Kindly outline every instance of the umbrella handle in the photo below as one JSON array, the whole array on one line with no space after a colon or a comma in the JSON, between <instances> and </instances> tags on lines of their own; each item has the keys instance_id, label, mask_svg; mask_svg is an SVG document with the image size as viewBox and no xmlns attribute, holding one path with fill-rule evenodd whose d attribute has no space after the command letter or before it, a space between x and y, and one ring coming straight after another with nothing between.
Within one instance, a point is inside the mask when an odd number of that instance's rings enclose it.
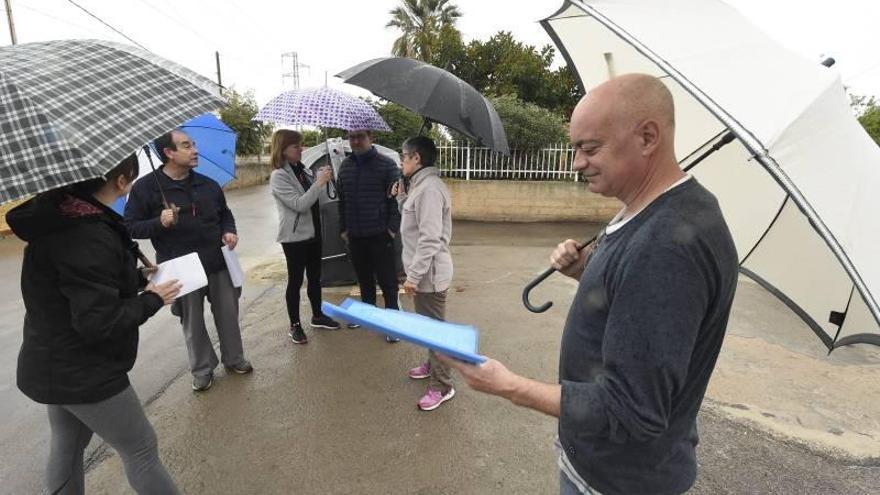
<instances>
[{"instance_id":1,"label":"umbrella handle","mask_svg":"<svg viewBox=\"0 0 880 495\"><path fill-rule=\"evenodd\" d=\"M556 271L556 269L551 267L546 270L541 274L526 285L522 293L522 301L525 307L530 311L534 313L542 313L548 310L553 305L553 301L549 301L539 306L532 305L529 300L529 295L532 289L542 282Z\"/></svg>"},{"instance_id":2,"label":"umbrella handle","mask_svg":"<svg viewBox=\"0 0 880 495\"><path fill-rule=\"evenodd\" d=\"M551 275L558 270L554 269L556 268L550 267L526 285L522 293L522 301L525 307L530 311L534 313L542 313L548 310L553 304L552 300L538 306L533 305L529 300L529 296L531 291ZM579 251L596 240L599 236L595 236L584 243L576 245L576 249Z\"/></svg>"}]
</instances>

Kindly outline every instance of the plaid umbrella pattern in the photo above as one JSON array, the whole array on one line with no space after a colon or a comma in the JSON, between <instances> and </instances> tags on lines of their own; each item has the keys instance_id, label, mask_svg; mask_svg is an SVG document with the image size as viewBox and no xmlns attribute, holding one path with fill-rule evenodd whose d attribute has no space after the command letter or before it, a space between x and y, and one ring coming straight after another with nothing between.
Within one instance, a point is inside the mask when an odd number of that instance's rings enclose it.
<instances>
[{"instance_id":1,"label":"plaid umbrella pattern","mask_svg":"<svg viewBox=\"0 0 880 495\"><path fill-rule=\"evenodd\" d=\"M0 48L0 203L103 175L144 143L173 128L189 118L220 107L223 103L213 82L185 68L145 51L125 45L101 40L64 40L24 44Z\"/></svg>"},{"instance_id":2,"label":"plaid umbrella pattern","mask_svg":"<svg viewBox=\"0 0 880 495\"><path fill-rule=\"evenodd\" d=\"M346 130L365 130L390 131L391 129L373 107L363 100L334 89L323 87L287 91L270 100L257 114L252 120L267 122L273 122L286 125L305 125L336 128Z\"/></svg>"}]
</instances>

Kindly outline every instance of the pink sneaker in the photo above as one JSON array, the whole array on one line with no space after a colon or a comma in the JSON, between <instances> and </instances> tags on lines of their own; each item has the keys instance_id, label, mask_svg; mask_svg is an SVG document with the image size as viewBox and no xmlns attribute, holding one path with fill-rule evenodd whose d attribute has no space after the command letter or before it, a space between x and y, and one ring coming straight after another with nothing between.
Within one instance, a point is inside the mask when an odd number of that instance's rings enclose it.
<instances>
[{"instance_id":1,"label":"pink sneaker","mask_svg":"<svg viewBox=\"0 0 880 495\"><path fill-rule=\"evenodd\" d=\"M408 376L412 379L424 379L430 377L430 365L427 361L417 367L411 368L408 372Z\"/></svg>"},{"instance_id":2,"label":"pink sneaker","mask_svg":"<svg viewBox=\"0 0 880 495\"><path fill-rule=\"evenodd\" d=\"M419 409L426 411L431 411L437 408L444 402L454 397L455 393L454 388L451 388L444 394L440 391L429 388L423 397L419 400L418 405Z\"/></svg>"}]
</instances>

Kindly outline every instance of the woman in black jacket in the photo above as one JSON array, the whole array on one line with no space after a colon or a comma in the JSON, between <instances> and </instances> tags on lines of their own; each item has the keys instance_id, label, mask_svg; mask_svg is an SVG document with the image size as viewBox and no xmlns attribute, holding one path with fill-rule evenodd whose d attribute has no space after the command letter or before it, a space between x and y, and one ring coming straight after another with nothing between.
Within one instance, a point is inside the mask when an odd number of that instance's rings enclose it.
<instances>
[{"instance_id":1,"label":"woman in black jacket","mask_svg":"<svg viewBox=\"0 0 880 495\"><path fill-rule=\"evenodd\" d=\"M140 253L116 213L108 207L129 191L139 167L133 154L101 178L44 193L8 212L7 220L14 233L28 243L24 252L21 286L26 309L23 341L18 361L17 384L26 396L47 406L52 435L47 476L49 493L84 493L83 453L94 431L120 453L130 485L139 493L179 493L174 483L159 459L156 436L126 375L136 360L139 326L176 297L181 287L175 280L161 285L149 284L136 266Z\"/></svg>"}]
</instances>

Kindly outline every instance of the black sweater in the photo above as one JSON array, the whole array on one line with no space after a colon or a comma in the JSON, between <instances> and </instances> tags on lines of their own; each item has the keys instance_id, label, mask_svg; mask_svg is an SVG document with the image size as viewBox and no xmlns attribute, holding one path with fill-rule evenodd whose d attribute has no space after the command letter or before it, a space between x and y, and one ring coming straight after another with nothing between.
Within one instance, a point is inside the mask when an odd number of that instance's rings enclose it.
<instances>
[{"instance_id":1,"label":"black sweater","mask_svg":"<svg viewBox=\"0 0 880 495\"><path fill-rule=\"evenodd\" d=\"M590 258L569 313L562 339L559 372L562 394L559 434L566 456L586 482L604 494L678 494L690 489L696 478L696 418L723 340L736 285L738 261L734 244L715 197L692 178L661 196L617 231L604 237Z\"/></svg>"},{"instance_id":2,"label":"black sweater","mask_svg":"<svg viewBox=\"0 0 880 495\"><path fill-rule=\"evenodd\" d=\"M350 238L370 237L390 231L395 233L399 231L400 219L396 198L389 196L390 188L400 177L399 168L391 159L382 155L374 148L362 155L352 154L343 161L338 174L340 231L347 232Z\"/></svg>"},{"instance_id":3,"label":"black sweater","mask_svg":"<svg viewBox=\"0 0 880 495\"><path fill-rule=\"evenodd\" d=\"M192 170L185 180L173 180L160 169L135 181L124 212L125 223L134 239L150 239L155 249L158 263L197 251L207 275L227 268L221 250L223 233L237 233L234 218L228 206L221 186L211 179ZM177 224L167 228L161 226L160 215L164 207L157 183L157 177L162 186L166 199L180 208Z\"/></svg>"},{"instance_id":4,"label":"black sweater","mask_svg":"<svg viewBox=\"0 0 880 495\"><path fill-rule=\"evenodd\" d=\"M136 244L128 237L119 215L90 198L77 198L57 193L47 193L11 210L6 217L12 230L29 244L25 247L21 278L22 295L26 309L23 340L18 360L17 383L24 394L37 402L51 404L69 404L97 402L115 396L129 385L127 374L135 362L138 344L138 327L163 306L162 298L151 292L138 293L144 281L136 267Z\"/></svg>"}]
</instances>

